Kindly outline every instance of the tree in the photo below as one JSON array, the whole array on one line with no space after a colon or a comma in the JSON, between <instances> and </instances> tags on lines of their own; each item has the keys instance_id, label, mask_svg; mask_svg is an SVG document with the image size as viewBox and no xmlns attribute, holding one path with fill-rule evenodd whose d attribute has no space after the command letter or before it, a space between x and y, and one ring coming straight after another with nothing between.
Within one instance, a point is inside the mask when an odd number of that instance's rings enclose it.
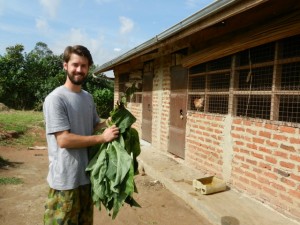
<instances>
[{"instance_id":1,"label":"tree","mask_svg":"<svg viewBox=\"0 0 300 225\"><path fill-rule=\"evenodd\" d=\"M6 49L6 54L0 57L0 64L1 68L0 73L1 81L0 79L2 90L1 88L1 92L0 101L10 107L15 107L22 104L22 93L23 85L26 79L26 75L24 73L24 64L25 64L23 52L25 46L18 44L17 45L8 47Z\"/></svg>"},{"instance_id":2,"label":"tree","mask_svg":"<svg viewBox=\"0 0 300 225\"><path fill-rule=\"evenodd\" d=\"M42 59L45 58L49 57L47 56L52 56L53 54L53 52L48 48L47 44L46 44L42 42L37 42L34 48L30 53L32 55L34 55Z\"/></svg>"},{"instance_id":3,"label":"tree","mask_svg":"<svg viewBox=\"0 0 300 225\"><path fill-rule=\"evenodd\" d=\"M113 81L107 78L104 74L100 74L96 76L92 74L92 71L94 71L95 67L94 65L90 70L90 73L88 77L87 81L83 86L83 88L90 92L93 96L96 105L97 111L100 117L105 118L109 117L109 112L113 109L114 89L114 85Z\"/></svg>"},{"instance_id":4,"label":"tree","mask_svg":"<svg viewBox=\"0 0 300 225\"><path fill-rule=\"evenodd\" d=\"M33 91L34 105L31 106L36 109L41 110L44 99L53 89L64 83L65 77L62 64L62 56L54 55L52 51L48 48L47 44L42 42L38 42L35 47L26 57L26 73L30 75L32 79L30 82Z\"/></svg>"},{"instance_id":5,"label":"tree","mask_svg":"<svg viewBox=\"0 0 300 225\"><path fill-rule=\"evenodd\" d=\"M41 110L43 101L48 94L57 87L64 84L66 77L65 71L63 70L62 55L55 55L44 42L38 42L32 51L28 53L24 53L24 45L18 44L6 48L6 53L0 57L0 102L2 102L10 108L19 109L32 109ZM100 116L107 117L113 106L113 82L101 74L96 77L92 76L92 72L95 68L95 66L91 66L87 81L82 87L93 95Z\"/></svg>"}]
</instances>

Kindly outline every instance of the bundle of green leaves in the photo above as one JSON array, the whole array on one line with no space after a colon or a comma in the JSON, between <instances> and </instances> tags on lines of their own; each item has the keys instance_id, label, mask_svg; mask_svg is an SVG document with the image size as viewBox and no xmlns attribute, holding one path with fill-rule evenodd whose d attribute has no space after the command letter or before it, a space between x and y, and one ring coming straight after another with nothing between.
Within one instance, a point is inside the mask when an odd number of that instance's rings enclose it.
<instances>
[{"instance_id":1,"label":"bundle of green leaves","mask_svg":"<svg viewBox=\"0 0 300 225\"><path fill-rule=\"evenodd\" d=\"M138 132L130 126L137 120L125 107L123 103L120 104L117 104L110 114L111 120L109 125L115 124L120 129L120 134L118 138L111 142L94 146L88 151L92 152L96 152L86 169L89 173L92 186L92 195L93 201L96 207L101 211L101 204L105 207L109 215L112 215L112 219L115 219L121 207L126 203L132 206L141 207L133 198L133 193L137 191L134 180L134 175L138 174L138 163L136 158L141 152Z\"/></svg>"}]
</instances>

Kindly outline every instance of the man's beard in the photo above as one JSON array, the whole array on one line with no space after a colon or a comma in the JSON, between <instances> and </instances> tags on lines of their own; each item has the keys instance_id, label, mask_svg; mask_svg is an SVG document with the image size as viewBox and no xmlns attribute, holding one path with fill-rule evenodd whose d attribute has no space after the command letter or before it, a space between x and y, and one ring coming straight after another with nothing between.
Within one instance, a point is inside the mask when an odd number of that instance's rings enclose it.
<instances>
[{"instance_id":1,"label":"man's beard","mask_svg":"<svg viewBox=\"0 0 300 225\"><path fill-rule=\"evenodd\" d=\"M73 75L68 73L67 73L69 80L73 83L71 84L77 85L81 85L87 80L87 76L86 76L82 73L78 73ZM77 75L81 75L82 77L82 79L80 80L76 80L75 77Z\"/></svg>"}]
</instances>

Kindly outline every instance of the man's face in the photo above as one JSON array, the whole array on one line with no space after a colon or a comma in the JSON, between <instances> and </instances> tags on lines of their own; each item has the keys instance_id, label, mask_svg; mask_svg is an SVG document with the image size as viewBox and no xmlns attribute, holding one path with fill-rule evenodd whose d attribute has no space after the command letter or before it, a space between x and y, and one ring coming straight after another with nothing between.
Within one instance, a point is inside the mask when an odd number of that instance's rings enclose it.
<instances>
[{"instance_id":1,"label":"man's face","mask_svg":"<svg viewBox=\"0 0 300 225\"><path fill-rule=\"evenodd\" d=\"M88 59L86 57L80 56L76 54L72 54L70 58L69 62L64 62L63 66L67 73L69 80L75 85L82 85L85 81L87 78L89 67L88 63Z\"/></svg>"}]
</instances>

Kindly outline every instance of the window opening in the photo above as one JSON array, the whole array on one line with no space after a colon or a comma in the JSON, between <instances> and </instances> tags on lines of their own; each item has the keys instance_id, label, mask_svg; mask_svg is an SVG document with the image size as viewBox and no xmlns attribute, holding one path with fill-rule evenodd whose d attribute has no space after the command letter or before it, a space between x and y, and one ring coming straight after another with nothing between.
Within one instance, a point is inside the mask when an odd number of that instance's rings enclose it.
<instances>
[{"instance_id":1,"label":"window opening","mask_svg":"<svg viewBox=\"0 0 300 225\"><path fill-rule=\"evenodd\" d=\"M189 73L189 84L188 99L189 109L204 112L225 114L228 113L229 90L230 86L231 57L231 56L226 57L211 61L207 63L201 64L194 67L190 68Z\"/></svg>"},{"instance_id":2,"label":"window opening","mask_svg":"<svg viewBox=\"0 0 300 225\"><path fill-rule=\"evenodd\" d=\"M227 114L228 112L228 95L210 95L208 99L208 111L211 113Z\"/></svg>"},{"instance_id":3,"label":"window opening","mask_svg":"<svg viewBox=\"0 0 300 225\"><path fill-rule=\"evenodd\" d=\"M296 62L294 63L290 63L282 65L282 75L281 82L280 86L281 90L300 90L300 62Z\"/></svg>"},{"instance_id":4,"label":"window opening","mask_svg":"<svg viewBox=\"0 0 300 225\"><path fill-rule=\"evenodd\" d=\"M282 95L284 96L280 96L279 113L279 119L280 121L284 121L296 123L299 123L300 113L300 96L296 96L292 95L291 96L287 95Z\"/></svg>"},{"instance_id":5,"label":"window opening","mask_svg":"<svg viewBox=\"0 0 300 225\"><path fill-rule=\"evenodd\" d=\"M251 95L249 96L236 96L237 100L237 110L236 115L238 116L242 116L256 118L266 119L270 119L271 100L271 96L259 96Z\"/></svg>"},{"instance_id":6,"label":"window opening","mask_svg":"<svg viewBox=\"0 0 300 225\"><path fill-rule=\"evenodd\" d=\"M278 121L296 123L300 123L300 35L287 38L244 50L235 54L194 66L189 69L188 102L188 106L189 110L211 113L227 114L229 112L236 116L240 116Z\"/></svg>"}]
</instances>

